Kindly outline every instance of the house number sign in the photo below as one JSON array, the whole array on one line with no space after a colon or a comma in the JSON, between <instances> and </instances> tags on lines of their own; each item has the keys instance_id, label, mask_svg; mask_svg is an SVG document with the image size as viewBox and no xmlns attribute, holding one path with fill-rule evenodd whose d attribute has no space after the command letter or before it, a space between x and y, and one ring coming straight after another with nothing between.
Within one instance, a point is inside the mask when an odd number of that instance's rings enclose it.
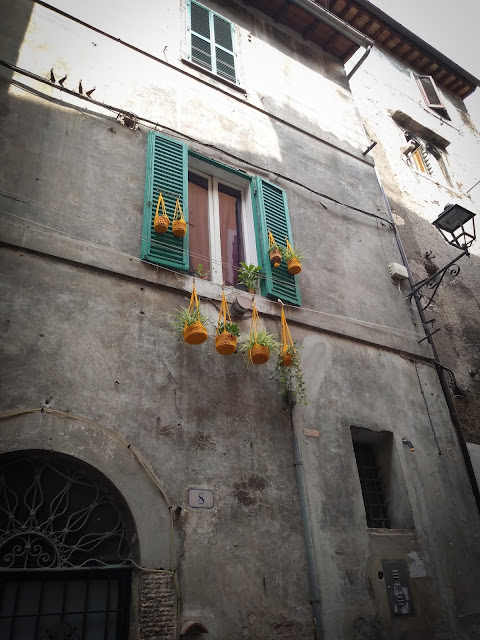
<instances>
[{"instance_id":1,"label":"house number sign","mask_svg":"<svg viewBox=\"0 0 480 640\"><path fill-rule=\"evenodd\" d=\"M214 494L212 490L208 489L194 488L190 488L188 491L188 505L193 508L202 509L210 509L214 507Z\"/></svg>"}]
</instances>

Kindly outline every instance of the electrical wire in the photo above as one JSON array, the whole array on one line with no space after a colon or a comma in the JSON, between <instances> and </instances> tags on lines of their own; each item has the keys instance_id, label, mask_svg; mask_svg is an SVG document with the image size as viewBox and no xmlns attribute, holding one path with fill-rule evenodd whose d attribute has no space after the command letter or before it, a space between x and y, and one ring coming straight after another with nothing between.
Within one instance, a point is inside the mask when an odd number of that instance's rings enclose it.
<instances>
[{"instance_id":1,"label":"electrical wire","mask_svg":"<svg viewBox=\"0 0 480 640\"><path fill-rule=\"evenodd\" d=\"M24 75L82 100L118 114L127 114L134 117L137 121L144 123L142 124L152 130L162 129L181 139L201 145L206 148L215 150L252 168L267 174L272 173L269 168L249 162L243 158L207 142L199 140L165 125L135 114L130 111L101 102L77 93L64 87L60 87L54 83L39 75L16 66L4 60L0 60L0 66L3 66L19 74ZM338 205L363 214L369 217L380 220L393 229L393 223L389 220L378 215L355 206L340 201L329 195L311 188L306 185L287 176L275 172L276 176L285 181L300 187L319 197L323 198ZM50 96L46 96L40 92L34 93L44 99L52 100ZM23 88L21 84L15 82L14 79L9 82Z\"/></svg>"},{"instance_id":2,"label":"electrical wire","mask_svg":"<svg viewBox=\"0 0 480 640\"><path fill-rule=\"evenodd\" d=\"M142 259L95 242L56 228L23 217L4 210L0 208L0 212L12 217L48 230L56 232L115 254L133 260L152 266L159 268L163 271L169 272L178 276L179 272L160 265L152 265L152 263ZM307 308L302 305L301 310L337 319L347 320L364 325L385 329L417 337L416 332L409 331L401 328L367 321L349 316L344 316ZM385 314L397 318L394 315L379 309L363 306L349 301L350 306L355 306L361 309ZM303 288L303 289L312 291L325 298L330 299L338 303L338 298L317 291L313 289ZM285 304L285 307L297 310L296 306ZM236 288L227 286L225 289L234 292ZM273 300L269 300L270 303L279 304ZM266 276L262 275L260 277L266 280ZM278 280L273 279L274 283ZM219 264L223 264L219 260ZM282 282L283 285L287 284Z\"/></svg>"}]
</instances>

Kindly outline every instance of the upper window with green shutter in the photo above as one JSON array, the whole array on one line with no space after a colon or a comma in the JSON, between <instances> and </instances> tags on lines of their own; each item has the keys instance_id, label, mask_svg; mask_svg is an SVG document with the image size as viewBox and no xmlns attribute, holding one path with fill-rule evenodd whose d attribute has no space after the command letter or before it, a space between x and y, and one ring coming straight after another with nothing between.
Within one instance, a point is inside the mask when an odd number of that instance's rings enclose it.
<instances>
[{"instance_id":1,"label":"upper window with green shutter","mask_svg":"<svg viewBox=\"0 0 480 640\"><path fill-rule=\"evenodd\" d=\"M188 16L188 40L189 50L188 54L189 60L210 72L222 78L238 84L235 62L234 42L235 26L226 19L193 0L188 0L187 4Z\"/></svg>"}]
</instances>

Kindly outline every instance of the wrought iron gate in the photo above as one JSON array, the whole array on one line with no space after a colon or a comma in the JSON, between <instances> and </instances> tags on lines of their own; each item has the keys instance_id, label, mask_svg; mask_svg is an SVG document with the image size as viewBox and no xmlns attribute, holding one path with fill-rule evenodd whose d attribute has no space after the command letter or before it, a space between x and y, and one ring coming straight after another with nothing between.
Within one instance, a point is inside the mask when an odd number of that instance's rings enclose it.
<instances>
[{"instance_id":1,"label":"wrought iron gate","mask_svg":"<svg viewBox=\"0 0 480 640\"><path fill-rule=\"evenodd\" d=\"M0 573L0 639L5 640L124 640L128 639L130 598L130 572L128 568L102 569L83 570L58 570L4 571Z\"/></svg>"},{"instance_id":2,"label":"wrought iron gate","mask_svg":"<svg viewBox=\"0 0 480 640\"><path fill-rule=\"evenodd\" d=\"M0 640L127 640L129 629L130 590L131 577L130 542L135 537L133 524L129 522L128 509L111 483L90 466L63 455L50 452L30 451L0 456Z\"/></svg>"}]
</instances>

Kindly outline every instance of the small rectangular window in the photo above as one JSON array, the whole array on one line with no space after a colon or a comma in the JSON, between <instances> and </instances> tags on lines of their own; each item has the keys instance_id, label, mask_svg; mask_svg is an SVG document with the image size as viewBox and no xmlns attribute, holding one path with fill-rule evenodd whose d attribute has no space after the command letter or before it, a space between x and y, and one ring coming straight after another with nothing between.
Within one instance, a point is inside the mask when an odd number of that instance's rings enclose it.
<instances>
[{"instance_id":1,"label":"small rectangular window","mask_svg":"<svg viewBox=\"0 0 480 640\"><path fill-rule=\"evenodd\" d=\"M400 456L396 448L392 433L384 431L376 432L368 429L351 426L352 442L365 511L367 527L377 529L413 529L413 520Z\"/></svg>"},{"instance_id":2,"label":"small rectangular window","mask_svg":"<svg viewBox=\"0 0 480 640\"><path fill-rule=\"evenodd\" d=\"M189 57L191 61L220 77L233 82L237 82L235 67L234 38L234 25L227 20L193 0L189 0L188 4L189 10Z\"/></svg>"},{"instance_id":3,"label":"small rectangular window","mask_svg":"<svg viewBox=\"0 0 480 640\"><path fill-rule=\"evenodd\" d=\"M374 447L371 444L358 442L354 444L354 449L366 515L367 521L367 526L373 528L390 528L390 523L387 512L387 506L385 500Z\"/></svg>"},{"instance_id":4,"label":"small rectangular window","mask_svg":"<svg viewBox=\"0 0 480 640\"><path fill-rule=\"evenodd\" d=\"M440 94L432 77L425 75L414 75L423 98L428 107L446 119L450 120L445 106L440 97Z\"/></svg>"}]
</instances>

